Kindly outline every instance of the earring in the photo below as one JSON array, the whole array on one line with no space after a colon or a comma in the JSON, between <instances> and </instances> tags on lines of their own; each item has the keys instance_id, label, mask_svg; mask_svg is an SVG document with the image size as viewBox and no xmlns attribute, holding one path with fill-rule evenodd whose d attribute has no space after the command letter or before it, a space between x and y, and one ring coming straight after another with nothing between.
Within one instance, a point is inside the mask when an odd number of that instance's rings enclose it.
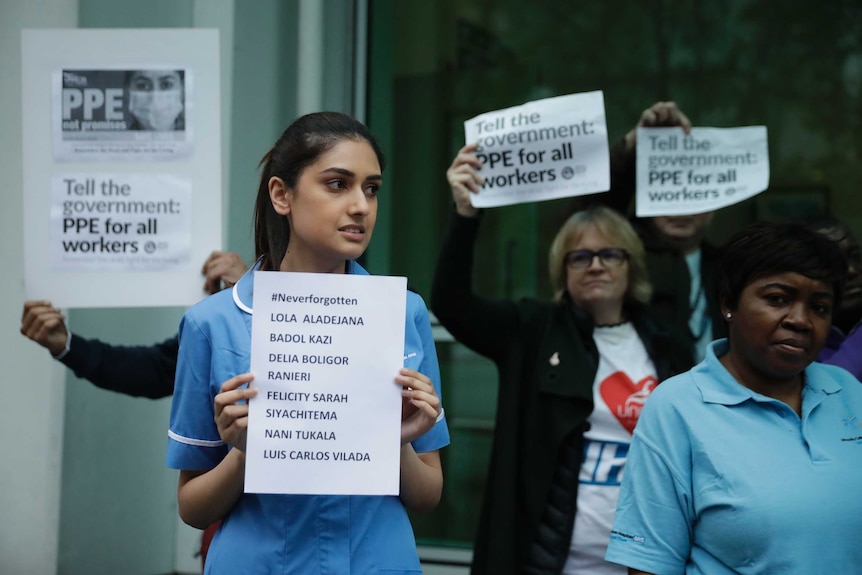
<instances>
[{"instance_id":1,"label":"earring","mask_svg":"<svg viewBox=\"0 0 862 575\"><path fill-rule=\"evenodd\" d=\"M731 312L727 312L726 315L726 317L728 320L732 318L732 314Z\"/></svg>"}]
</instances>

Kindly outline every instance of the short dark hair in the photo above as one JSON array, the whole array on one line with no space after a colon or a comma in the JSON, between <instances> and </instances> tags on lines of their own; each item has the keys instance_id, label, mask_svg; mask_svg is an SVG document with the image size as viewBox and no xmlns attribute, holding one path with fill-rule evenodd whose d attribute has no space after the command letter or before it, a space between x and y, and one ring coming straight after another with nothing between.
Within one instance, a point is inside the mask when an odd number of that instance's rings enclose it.
<instances>
[{"instance_id":1,"label":"short dark hair","mask_svg":"<svg viewBox=\"0 0 862 575\"><path fill-rule=\"evenodd\" d=\"M348 115L335 112L321 112L303 115L286 128L274 145L264 156L259 165L262 169L254 213L255 258L261 259L261 270L274 270L278 268L286 252L290 235L289 220L275 212L269 196L269 180L273 177L280 177L288 188L293 188L306 168L341 141L365 141L372 147L380 165L381 173L384 168L384 157L374 137L365 125Z\"/></svg>"},{"instance_id":2,"label":"short dark hair","mask_svg":"<svg viewBox=\"0 0 862 575\"><path fill-rule=\"evenodd\" d=\"M795 273L830 284L833 290L834 310L840 306L848 267L846 260L836 243L824 237L803 224L792 222L754 223L732 236L722 248L717 277L719 301L732 309L736 309L742 290L752 282L766 276L784 273Z\"/></svg>"}]
</instances>

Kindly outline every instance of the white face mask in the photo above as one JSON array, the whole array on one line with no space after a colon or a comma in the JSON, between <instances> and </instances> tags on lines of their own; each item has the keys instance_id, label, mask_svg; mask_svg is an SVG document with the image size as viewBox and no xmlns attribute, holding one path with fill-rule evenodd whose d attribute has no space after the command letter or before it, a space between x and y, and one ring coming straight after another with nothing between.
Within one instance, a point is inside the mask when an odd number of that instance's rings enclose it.
<instances>
[{"instance_id":1,"label":"white face mask","mask_svg":"<svg viewBox=\"0 0 862 575\"><path fill-rule=\"evenodd\" d=\"M143 128L150 130L165 131L176 130L175 121L183 109L181 90L145 91L129 90L129 111L136 118Z\"/></svg>"}]
</instances>

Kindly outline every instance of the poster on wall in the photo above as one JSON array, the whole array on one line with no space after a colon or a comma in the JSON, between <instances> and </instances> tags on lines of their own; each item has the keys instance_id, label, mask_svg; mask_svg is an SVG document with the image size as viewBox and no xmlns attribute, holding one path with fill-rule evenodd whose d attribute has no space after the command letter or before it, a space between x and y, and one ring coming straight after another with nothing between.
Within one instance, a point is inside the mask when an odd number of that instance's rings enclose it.
<instances>
[{"instance_id":1,"label":"poster on wall","mask_svg":"<svg viewBox=\"0 0 862 575\"><path fill-rule=\"evenodd\" d=\"M156 174L92 174L85 177L77 175L57 175L52 182L51 231L51 248L53 268L58 271L158 271L182 269L189 261L191 238L191 207L192 183L188 178Z\"/></svg>"},{"instance_id":2,"label":"poster on wall","mask_svg":"<svg viewBox=\"0 0 862 575\"><path fill-rule=\"evenodd\" d=\"M218 30L195 29L22 30L22 114L23 136L24 275L26 299L48 299L59 308L189 306L205 298L200 268L212 251L223 249L222 216L220 65Z\"/></svg>"},{"instance_id":3,"label":"poster on wall","mask_svg":"<svg viewBox=\"0 0 862 575\"><path fill-rule=\"evenodd\" d=\"M163 66L134 69L63 69L55 72L52 79L54 159L58 161L98 161L109 160L142 161L181 159L190 156L193 150L193 75L190 69Z\"/></svg>"}]
</instances>

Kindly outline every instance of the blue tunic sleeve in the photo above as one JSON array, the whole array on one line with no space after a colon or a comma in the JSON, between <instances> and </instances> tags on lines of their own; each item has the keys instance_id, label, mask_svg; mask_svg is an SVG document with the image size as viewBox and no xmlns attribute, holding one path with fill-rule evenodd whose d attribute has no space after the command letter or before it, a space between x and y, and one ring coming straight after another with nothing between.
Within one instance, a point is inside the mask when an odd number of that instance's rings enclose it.
<instances>
[{"instance_id":1,"label":"blue tunic sleeve","mask_svg":"<svg viewBox=\"0 0 862 575\"><path fill-rule=\"evenodd\" d=\"M405 336L405 367L412 368L429 377L433 383L436 392L441 401L441 407L443 399L441 392L440 371L428 313L425 303L419 295L413 292L408 292L407 297ZM450 440L444 411L441 411L441 416L433 427L423 435L412 442L415 451L419 453L437 450L449 444Z\"/></svg>"},{"instance_id":2,"label":"blue tunic sleeve","mask_svg":"<svg viewBox=\"0 0 862 575\"><path fill-rule=\"evenodd\" d=\"M167 467L189 470L207 470L216 466L227 454L227 447L221 440L214 420L213 393L210 388L212 351L210 339L189 311L183 317L180 327L180 341L174 397L172 403L166 461Z\"/></svg>"}]
</instances>

